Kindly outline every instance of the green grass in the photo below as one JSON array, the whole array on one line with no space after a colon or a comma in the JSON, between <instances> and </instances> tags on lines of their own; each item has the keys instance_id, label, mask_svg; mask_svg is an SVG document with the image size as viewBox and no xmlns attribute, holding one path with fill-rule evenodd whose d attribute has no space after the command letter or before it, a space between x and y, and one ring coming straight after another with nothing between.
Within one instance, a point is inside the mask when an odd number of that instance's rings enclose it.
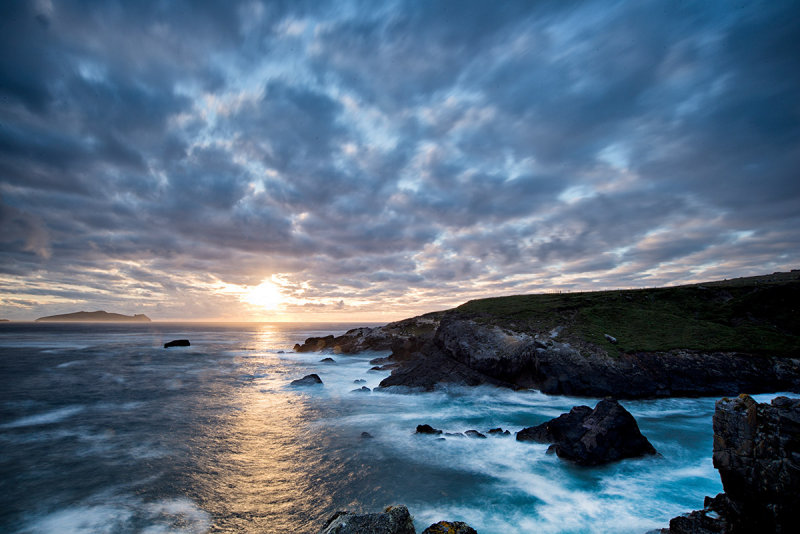
<instances>
[{"instance_id":1,"label":"green grass","mask_svg":"<svg viewBox=\"0 0 800 534\"><path fill-rule=\"evenodd\" d=\"M800 272L793 271L782 276L773 275L670 288L511 296L470 301L456 308L454 312L482 322L531 333L546 333L558 326L563 327L559 337L563 340L600 348L613 355L623 352L651 352L684 349L800 356ZM604 338L603 333L616 337L619 344L613 345Z\"/></svg>"}]
</instances>

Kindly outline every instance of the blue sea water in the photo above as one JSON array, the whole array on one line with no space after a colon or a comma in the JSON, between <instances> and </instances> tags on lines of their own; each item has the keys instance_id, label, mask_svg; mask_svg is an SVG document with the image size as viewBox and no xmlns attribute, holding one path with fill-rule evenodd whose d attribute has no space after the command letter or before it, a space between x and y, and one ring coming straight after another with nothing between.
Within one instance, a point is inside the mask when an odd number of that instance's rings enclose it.
<instances>
[{"instance_id":1,"label":"blue sea water","mask_svg":"<svg viewBox=\"0 0 800 534\"><path fill-rule=\"evenodd\" d=\"M254 533L315 532L335 510L376 511L392 503L407 504L419 531L439 519L464 520L483 533L560 533L609 532L638 533L666 525L672 516L702 507L703 497L722 490L711 460L713 398L648 400L623 402L661 455L590 469L575 467L545 453L546 445L520 443L509 437L436 439L412 434L417 424L427 423L450 432L501 427L513 431L543 422L579 404L595 405L597 399L563 397L485 387L412 394L352 392L363 385L373 388L389 373L370 371L369 359L388 354L334 355L336 364L320 363L321 354L294 354L290 347L309 336L343 333L351 324L94 324L0 323L0 531L14 533ZM319 374L325 385L308 389L291 388L289 382L312 372ZM189 338L192 346L162 349L164 341Z\"/></svg>"}]
</instances>

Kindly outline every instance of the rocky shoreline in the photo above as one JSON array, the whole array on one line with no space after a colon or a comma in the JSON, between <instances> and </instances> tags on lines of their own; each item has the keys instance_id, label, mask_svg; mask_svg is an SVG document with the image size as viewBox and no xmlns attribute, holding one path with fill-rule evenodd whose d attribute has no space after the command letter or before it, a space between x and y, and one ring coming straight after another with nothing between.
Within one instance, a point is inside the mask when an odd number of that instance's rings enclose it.
<instances>
[{"instance_id":1,"label":"rocky shoreline","mask_svg":"<svg viewBox=\"0 0 800 534\"><path fill-rule=\"evenodd\" d=\"M380 388L398 388L430 391L441 385L451 384L472 386L487 384L513 388L534 388L549 394L628 399L685 396L737 395L741 391L756 393L800 390L800 358L731 352L706 352L691 350L611 354L601 346L579 345L560 339L558 331L538 332L523 331L486 324L450 311L426 315L379 327L353 329L340 336L308 339L295 347L296 352L325 351L346 354L372 350L377 351L392 350L391 356L381 361L392 369L392 374L381 382Z\"/></svg>"}]
</instances>

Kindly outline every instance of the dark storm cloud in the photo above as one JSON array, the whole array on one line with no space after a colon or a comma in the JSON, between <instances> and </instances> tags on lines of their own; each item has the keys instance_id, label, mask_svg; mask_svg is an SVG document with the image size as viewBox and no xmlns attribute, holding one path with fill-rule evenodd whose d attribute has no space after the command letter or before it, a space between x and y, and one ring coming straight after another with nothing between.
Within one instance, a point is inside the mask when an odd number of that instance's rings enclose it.
<instances>
[{"instance_id":1,"label":"dark storm cloud","mask_svg":"<svg viewBox=\"0 0 800 534\"><path fill-rule=\"evenodd\" d=\"M219 2L38 2L6 1L0 7L0 265L0 297L7 309L44 310L44 296L67 308L78 302L128 303L169 316L209 316L216 307L234 310L237 287L252 286L273 275L299 308L329 310L419 309L447 305L485 294L533 290L683 282L696 277L732 276L795 267L800 257L800 108L795 104L800 88L800 12L792 2L674 4L658 2L395 2L377 3Z\"/></svg>"}]
</instances>

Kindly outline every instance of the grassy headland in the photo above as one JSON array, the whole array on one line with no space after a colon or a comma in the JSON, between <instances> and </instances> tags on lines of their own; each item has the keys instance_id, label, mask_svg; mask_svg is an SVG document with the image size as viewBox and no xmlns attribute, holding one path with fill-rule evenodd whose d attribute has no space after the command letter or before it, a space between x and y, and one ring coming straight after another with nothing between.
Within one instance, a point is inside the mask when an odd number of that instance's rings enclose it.
<instances>
[{"instance_id":1,"label":"grassy headland","mask_svg":"<svg viewBox=\"0 0 800 534\"><path fill-rule=\"evenodd\" d=\"M625 352L657 352L682 349L788 356L800 356L800 271L664 288L512 296L472 300L452 311L480 322L525 332L544 333L560 327L558 338L588 349L599 348L613 355ZM615 337L619 343L613 344L604 338L604 333Z\"/></svg>"}]
</instances>

